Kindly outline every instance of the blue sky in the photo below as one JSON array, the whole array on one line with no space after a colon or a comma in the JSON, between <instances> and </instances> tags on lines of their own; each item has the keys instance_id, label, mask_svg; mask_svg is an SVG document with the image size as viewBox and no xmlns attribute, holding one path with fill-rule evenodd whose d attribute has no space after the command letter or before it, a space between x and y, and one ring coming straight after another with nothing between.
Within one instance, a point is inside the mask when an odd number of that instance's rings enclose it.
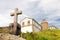
<instances>
[{"instance_id":1,"label":"blue sky","mask_svg":"<svg viewBox=\"0 0 60 40\"><path fill-rule=\"evenodd\" d=\"M41 23L42 19L46 19L49 24L50 25L54 25L58 27L60 27L60 0L0 0L0 26L5 26L9 25L9 23L13 22L13 17L10 16L11 11L15 8L20 8L18 9L22 10L22 15L19 15L19 17L18 21L20 22L20 20L26 17L34 18L34 19L40 23Z\"/></svg>"}]
</instances>

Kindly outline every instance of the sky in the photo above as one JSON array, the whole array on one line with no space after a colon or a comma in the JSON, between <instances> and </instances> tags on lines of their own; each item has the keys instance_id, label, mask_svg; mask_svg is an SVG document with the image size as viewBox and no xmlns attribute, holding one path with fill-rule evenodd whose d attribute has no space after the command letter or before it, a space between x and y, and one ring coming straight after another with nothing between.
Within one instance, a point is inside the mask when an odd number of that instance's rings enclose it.
<instances>
[{"instance_id":1,"label":"sky","mask_svg":"<svg viewBox=\"0 0 60 40\"><path fill-rule=\"evenodd\" d=\"M42 19L47 19L45 20L49 23L50 27L51 25L55 25L55 26L60 28L60 0L0 0L0 24L1 28L3 26L8 26L10 22L11 23L12 23L14 19L14 17L11 17L10 14L12 11L13 10L15 9L13 8L17 8L22 11L22 14L18 16L18 22L19 22L24 18L26 17L33 18L39 23L41 23Z\"/></svg>"}]
</instances>

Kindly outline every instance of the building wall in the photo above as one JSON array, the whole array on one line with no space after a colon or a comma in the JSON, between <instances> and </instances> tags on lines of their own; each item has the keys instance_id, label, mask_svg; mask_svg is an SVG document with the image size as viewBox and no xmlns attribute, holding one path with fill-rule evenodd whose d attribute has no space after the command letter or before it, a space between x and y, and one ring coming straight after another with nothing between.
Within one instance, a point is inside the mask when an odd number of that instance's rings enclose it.
<instances>
[{"instance_id":1,"label":"building wall","mask_svg":"<svg viewBox=\"0 0 60 40\"><path fill-rule=\"evenodd\" d=\"M33 26L34 30L33 28L34 32L38 32L41 31L37 28L36 27L36 26Z\"/></svg>"},{"instance_id":2,"label":"building wall","mask_svg":"<svg viewBox=\"0 0 60 40\"><path fill-rule=\"evenodd\" d=\"M48 28L48 23L47 22L43 22L41 23L43 30L49 29Z\"/></svg>"},{"instance_id":3,"label":"building wall","mask_svg":"<svg viewBox=\"0 0 60 40\"><path fill-rule=\"evenodd\" d=\"M58 29L56 27L52 26L47 29L53 30L54 29Z\"/></svg>"},{"instance_id":4,"label":"building wall","mask_svg":"<svg viewBox=\"0 0 60 40\"><path fill-rule=\"evenodd\" d=\"M26 18L22 20L21 23L21 32L25 32L23 33L30 32L37 32L41 30L41 27L39 23L38 23L34 20L30 18ZM30 23L27 22L30 21ZM24 21L24 26L23 24Z\"/></svg>"},{"instance_id":5,"label":"building wall","mask_svg":"<svg viewBox=\"0 0 60 40\"><path fill-rule=\"evenodd\" d=\"M40 24L39 24L35 21L33 19L33 28L34 32L38 32L41 31L41 27Z\"/></svg>"},{"instance_id":6,"label":"building wall","mask_svg":"<svg viewBox=\"0 0 60 40\"><path fill-rule=\"evenodd\" d=\"M32 25L32 20L27 18L23 19L25 20L22 20L20 24L21 24L21 28L22 27L24 27L28 26ZM30 24L28 25L28 21L30 21ZM22 25L23 21L24 23L24 25Z\"/></svg>"},{"instance_id":7,"label":"building wall","mask_svg":"<svg viewBox=\"0 0 60 40\"><path fill-rule=\"evenodd\" d=\"M22 20L20 24L21 24L21 32L25 33L28 32L32 32L33 31L32 28L32 19L26 18ZM30 21L30 23L27 22ZM24 21L24 26L23 24Z\"/></svg>"},{"instance_id":8,"label":"building wall","mask_svg":"<svg viewBox=\"0 0 60 40\"><path fill-rule=\"evenodd\" d=\"M34 31L32 30L32 26L28 26L21 28L21 32L23 33L30 32Z\"/></svg>"}]
</instances>

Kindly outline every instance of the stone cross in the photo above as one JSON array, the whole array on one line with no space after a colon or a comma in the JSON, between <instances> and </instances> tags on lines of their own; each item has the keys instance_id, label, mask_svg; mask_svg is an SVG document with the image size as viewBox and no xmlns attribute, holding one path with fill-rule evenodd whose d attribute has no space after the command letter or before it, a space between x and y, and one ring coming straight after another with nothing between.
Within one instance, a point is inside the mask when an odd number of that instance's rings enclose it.
<instances>
[{"instance_id":1,"label":"stone cross","mask_svg":"<svg viewBox=\"0 0 60 40\"><path fill-rule=\"evenodd\" d=\"M13 30L13 34L16 34L17 27L18 15L23 13L21 12L23 11L19 11L18 8L15 8L14 12L10 14L12 15L10 16L14 16L14 25Z\"/></svg>"}]
</instances>

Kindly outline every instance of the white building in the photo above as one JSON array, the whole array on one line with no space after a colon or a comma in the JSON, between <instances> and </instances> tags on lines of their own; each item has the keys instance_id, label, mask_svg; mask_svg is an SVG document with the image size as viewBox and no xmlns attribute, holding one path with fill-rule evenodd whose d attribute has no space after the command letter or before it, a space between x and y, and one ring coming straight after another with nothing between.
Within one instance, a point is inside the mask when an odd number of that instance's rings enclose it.
<instances>
[{"instance_id":1,"label":"white building","mask_svg":"<svg viewBox=\"0 0 60 40\"><path fill-rule=\"evenodd\" d=\"M41 31L41 25L34 20L35 19L29 18L23 18L25 19L21 20L20 25L21 23L21 31L22 33L31 32L37 32Z\"/></svg>"},{"instance_id":2,"label":"white building","mask_svg":"<svg viewBox=\"0 0 60 40\"><path fill-rule=\"evenodd\" d=\"M48 29L52 30L55 29L59 29L57 27L52 25L51 27L50 25Z\"/></svg>"}]
</instances>

